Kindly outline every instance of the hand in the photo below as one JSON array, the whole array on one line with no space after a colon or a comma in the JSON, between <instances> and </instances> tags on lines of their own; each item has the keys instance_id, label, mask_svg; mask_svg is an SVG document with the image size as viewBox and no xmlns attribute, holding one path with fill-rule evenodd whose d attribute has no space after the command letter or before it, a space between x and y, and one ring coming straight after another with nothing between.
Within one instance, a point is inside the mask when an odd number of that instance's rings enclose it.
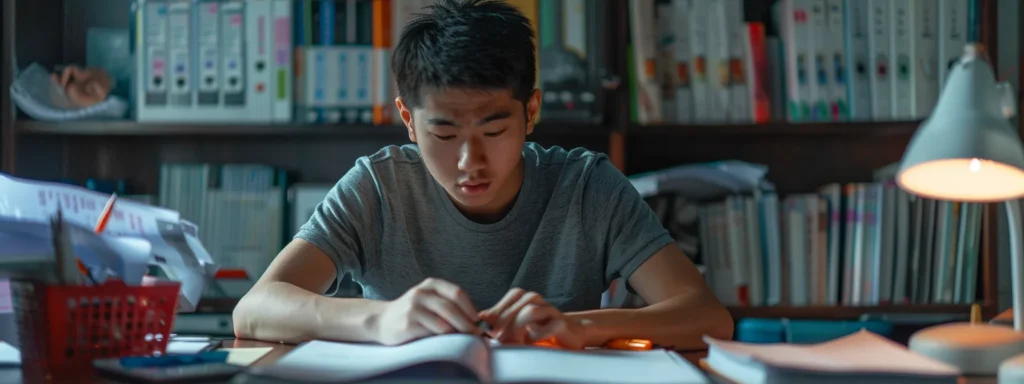
<instances>
[{"instance_id":1,"label":"hand","mask_svg":"<svg viewBox=\"0 0 1024 384\"><path fill-rule=\"evenodd\" d=\"M52 76L53 80L61 86L73 104L80 107L86 107L104 101L111 90L112 85L112 81L109 75L101 69L97 68L87 68L85 69L74 66L68 66L62 71L60 75L54 74Z\"/></svg>"},{"instance_id":2,"label":"hand","mask_svg":"<svg viewBox=\"0 0 1024 384\"><path fill-rule=\"evenodd\" d=\"M528 344L547 339L552 337L560 347L570 349L580 349L586 346L587 337L585 324L566 316L554 306L548 303L537 292L528 292L519 288L513 288L493 307L481 313L481 317L492 325L491 335L503 343L516 344Z\"/></svg>"},{"instance_id":3,"label":"hand","mask_svg":"<svg viewBox=\"0 0 1024 384\"><path fill-rule=\"evenodd\" d=\"M408 291L397 299L386 304L377 322L376 339L381 343L387 345L396 345L429 336L456 332L482 334L481 330L476 325L479 320L477 312L466 293L456 285L440 279L428 278Z\"/></svg>"}]
</instances>

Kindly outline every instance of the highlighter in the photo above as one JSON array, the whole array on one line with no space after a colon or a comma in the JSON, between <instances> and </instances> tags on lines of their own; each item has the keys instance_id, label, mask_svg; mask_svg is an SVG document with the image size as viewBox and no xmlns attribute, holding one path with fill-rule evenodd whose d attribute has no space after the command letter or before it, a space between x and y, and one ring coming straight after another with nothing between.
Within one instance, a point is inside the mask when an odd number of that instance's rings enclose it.
<instances>
[{"instance_id":1,"label":"highlighter","mask_svg":"<svg viewBox=\"0 0 1024 384\"><path fill-rule=\"evenodd\" d=\"M650 340L644 339L626 338L624 339L614 339L607 342L604 347L607 349L624 350L643 351L652 349L654 346Z\"/></svg>"},{"instance_id":2,"label":"highlighter","mask_svg":"<svg viewBox=\"0 0 1024 384\"><path fill-rule=\"evenodd\" d=\"M562 348L561 346L554 337L549 337L544 339L533 342L533 346L559 349Z\"/></svg>"},{"instance_id":3,"label":"highlighter","mask_svg":"<svg viewBox=\"0 0 1024 384\"><path fill-rule=\"evenodd\" d=\"M627 338L623 339L614 339L607 342L603 347L606 349L620 350L643 351L654 349L654 344L649 340L645 339ZM533 342L533 346L561 349L562 347L553 336L540 340Z\"/></svg>"}]
</instances>

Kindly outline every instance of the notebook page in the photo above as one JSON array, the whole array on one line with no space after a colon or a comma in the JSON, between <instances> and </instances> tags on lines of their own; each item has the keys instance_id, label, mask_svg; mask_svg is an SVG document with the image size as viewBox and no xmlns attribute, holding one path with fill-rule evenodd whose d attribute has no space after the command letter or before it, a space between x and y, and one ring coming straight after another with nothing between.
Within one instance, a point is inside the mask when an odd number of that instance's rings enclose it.
<instances>
[{"instance_id":1,"label":"notebook page","mask_svg":"<svg viewBox=\"0 0 1024 384\"><path fill-rule=\"evenodd\" d=\"M0 340L0 367L4 366L15 365L20 365L21 361L20 356L20 351L9 344Z\"/></svg>"},{"instance_id":2,"label":"notebook page","mask_svg":"<svg viewBox=\"0 0 1024 384\"><path fill-rule=\"evenodd\" d=\"M888 373L933 376L953 376L960 375L958 369L941 362L912 352L907 348L876 334L863 330L853 334L827 342L811 345L771 344L759 345L710 339L704 339L719 351L735 356L746 356L772 367L824 373L848 372L865 373Z\"/></svg>"},{"instance_id":3,"label":"notebook page","mask_svg":"<svg viewBox=\"0 0 1024 384\"><path fill-rule=\"evenodd\" d=\"M597 350L569 351L538 347L503 347L492 349L492 359L496 383L544 382L575 383L652 383L663 384L667 382L678 383L708 383L707 377L698 369L680 356L663 350L637 351Z\"/></svg>"},{"instance_id":4,"label":"notebook page","mask_svg":"<svg viewBox=\"0 0 1024 384\"><path fill-rule=\"evenodd\" d=\"M389 346L321 341L312 341L301 345L287 354L269 367L257 370L257 374L271 376L282 379L307 382L315 381L340 382L363 380L417 365L434 362L455 362L465 366L481 378L490 378L487 347L479 337L460 334L452 334L430 337L398 346Z\"/></svg>"}]
</instances>

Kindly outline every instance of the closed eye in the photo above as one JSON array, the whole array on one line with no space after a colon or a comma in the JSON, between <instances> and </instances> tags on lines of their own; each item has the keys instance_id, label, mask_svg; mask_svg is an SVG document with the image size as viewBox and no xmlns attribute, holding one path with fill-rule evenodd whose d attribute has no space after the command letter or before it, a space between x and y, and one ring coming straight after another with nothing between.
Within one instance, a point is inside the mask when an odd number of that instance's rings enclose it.
<instances>
[{"instance_id":1,"label":"closed eye","mask_svg":"<svg viewBox=\"0 0 1024 384\"><path fill-rule=\"evenodd\" d=\"M455 138L457 136L453 135L440 135L434 134L434 136L443 141L449 141Z\"/></svg>"},{"instance_id":2,"label":"closed eye","mask_svg":"<svg viewBox=\"0 0 1024 384\"><path fill-rule=\"evenodd\" d=\"M504 133L507 129L502 129L502 130L495 132L491 132L485 133L485 136L490 137L495 137L499 136Z\"/></svg>"}]
</instances>

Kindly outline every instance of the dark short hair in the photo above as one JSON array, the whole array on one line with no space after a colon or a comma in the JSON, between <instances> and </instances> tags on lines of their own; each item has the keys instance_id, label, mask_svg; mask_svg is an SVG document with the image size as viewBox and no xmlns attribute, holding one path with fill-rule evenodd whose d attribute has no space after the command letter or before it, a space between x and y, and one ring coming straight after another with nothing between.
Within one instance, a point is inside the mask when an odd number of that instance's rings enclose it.
<instances>
[{"instance_id":1,"label":"dark short hair","mask_svg":"<svg viewBox=\"0 0 1024 384\"><path fill-rule=\"evenodd\" d=\"M504 89L512 91L513 97L525 103L533 92L536 78L535 55L535 35L528 18L513 6L501 0L439 0L425 9L427 13L419 14L405 27L394 49L391 65L397 84L399 94L410 108L420 106L422 88L438 88L463 87L481 89Z\"/></svg>"}]
</instances>

